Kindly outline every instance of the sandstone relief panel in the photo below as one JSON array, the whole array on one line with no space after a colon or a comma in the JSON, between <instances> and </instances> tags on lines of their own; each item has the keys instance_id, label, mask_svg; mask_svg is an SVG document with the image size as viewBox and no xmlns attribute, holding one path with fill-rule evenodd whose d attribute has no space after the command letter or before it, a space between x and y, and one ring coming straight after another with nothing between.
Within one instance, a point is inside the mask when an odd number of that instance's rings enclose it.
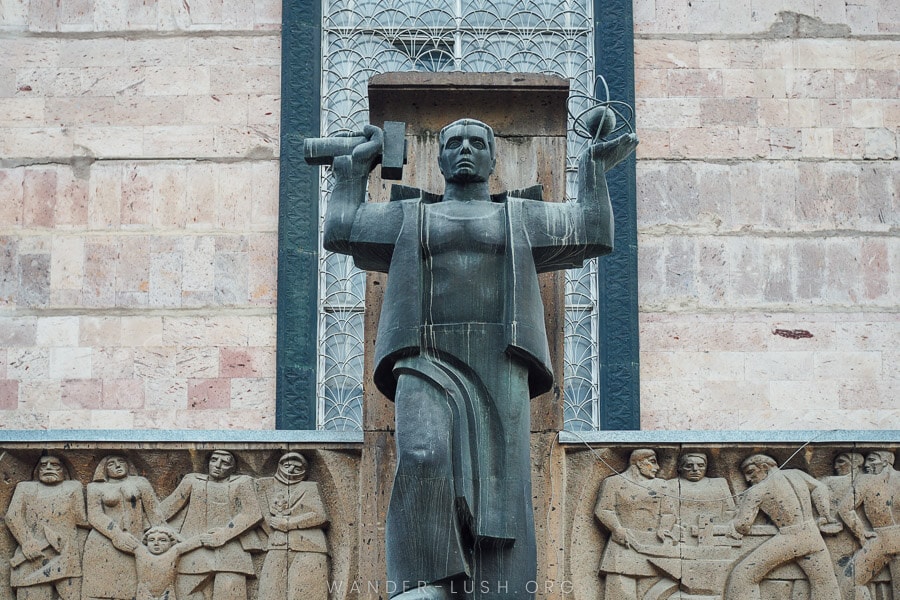
<instances>
[{"instance_id":1,"label":"sandstone relief panel","mask_svg":"<svg viewBox=\"0 0 900 600\"><path fill-rule=\"evenodd\" d=\"M0 599L33 600L258 600L335 600L353 597L346 586L333 586L336 577L347 582L356 570L356 528L359 494L356 467L359 453L321 450L232 449L134 450L50 450L31 447L0 452L0 502L5 525L0 536Z\"/></svg>"},{"instance_id":2,"label":"sandstone relief panel","mask_svg":"<svg viewBox=\"0 0 900 600\"><path fill-rule=\"evenodd\" d=\"M699 450L676 447L619 449L578 449L568 454L569 481L567 505L571 515L567 580L573 598L615 600L900 600L900 473L894 468L895 449L821 449L790 453L788 449L732 448L719 446ZM572 471L585 477L571 478Z\"/></svg>"}]
</instances>

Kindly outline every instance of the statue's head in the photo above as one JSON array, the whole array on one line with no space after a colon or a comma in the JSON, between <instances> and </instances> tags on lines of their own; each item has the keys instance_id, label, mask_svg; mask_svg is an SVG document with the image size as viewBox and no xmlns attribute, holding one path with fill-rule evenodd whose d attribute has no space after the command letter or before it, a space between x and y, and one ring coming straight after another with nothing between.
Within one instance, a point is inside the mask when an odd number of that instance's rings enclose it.
<instances>
[{"instance_id":1,"label":"statue's head","mask_svg":"<svg viewBox=\"0 0 900 600\"><path fill-rule=\"evenodd\" d=\"M224 450L215 450L210 455L208 463L208 472L210 477L214 480L222 480L227 478L234 472L236 465L236 461L232 453Z\"/></svg>"},{"instance_id":2,"label":"statue's head","mask_svg":"<svg viewBox=\"0 0 900 600\"><path fill-rule=\"evenodd\" d=\"M885 468L889 468L893 466L895 459L893 452L887 451L879 450L870 452L865 459L865 472L871 474L880 474Z\"/></svg>"},{"instance_id":3,"label":"statue's head","mask_svg":"<svg viewBox=\"0 0 900 600\"><path fill-rule=\"evenodd\" d=\"M491 127L480 121L472 119L460 119L444 127L439 134L439 167L448 183L461 183L486 182L495 168L495 142L494 133Z\"/></svg>"},{"instance_id":4,"label":"statue's head","mask_svg":"<svg viewBox=\"0 0 900 600\"><path fill-rule=\"evenodd\" d=\"M51 455L43 455L39 460L33 472L33 478L46 485L55 485L70 478L68 470L64 463L59 457Z\"/></svg>"},{"instance_id":5,"label":"statue's head","mask_svg":"<svg viewBox=\"0 0 900 600\"><path fill-rule=\"evenodd\" d=\"M301 481L305 479L308 468L308 461L302 454L295 452L288 452L279 458L278 467L278 471L279 479L286 483L293 483Z\"/></svg>"},{"instance_id":6,"label":"statue's head","mask_svg":"<svg viewBox=\"0 0 900 600\"><path fill-rule=\"evenodd\" d=\"M845 476L861 472L865 460L863 454L852 452L838 454L835 459L833 465L835 474L839 476Z\"/></svg>"},{"instance_id":7,"label":"statue's head","mask_svg":"<svg viewBox=\"0 0 900 600\"><path fill-rule=\"evenodd\" d=\"M744 460L741 465L741 469L747 482L753 485L757 484L766 479L770 472L777 469L777 463L772 457L762 454L755 454Z\"/></svg>"},{"instance_id":8,"label":"statue's head","mask_svg":"<svg viewBox=\"0 0 900 600\"><path fill-rule=\"evenodd\" d=\"M651 449L636 449L631 454L629 460L629 464L633 467L644 477L650 479L654 478L660 469L655 452Z\"/></svg>"},{"instance_id":9,"label":"statue's head","mask_svg":"<svg viewBox=\"0 0 900 600\"><path fill-rule=\"evenodd\" d=\"M705 453L699 452L690 452L681 455L678 462L678 470L681 477L689 481L696 482L701 480L705 477L707 469L707 458Z\"/></svg>"}]
</instances>

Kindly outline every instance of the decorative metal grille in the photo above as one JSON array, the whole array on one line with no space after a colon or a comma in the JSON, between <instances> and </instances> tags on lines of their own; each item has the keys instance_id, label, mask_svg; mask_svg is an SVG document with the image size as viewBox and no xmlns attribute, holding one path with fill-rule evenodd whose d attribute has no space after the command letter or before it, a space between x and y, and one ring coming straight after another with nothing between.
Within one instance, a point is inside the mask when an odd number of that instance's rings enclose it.
<instances>
[{"instance_id":1,"label":"decorative metal grille","mask_svg":"<svg viewBox=\"0 0 900 600\"><path fill-rule=\"evenodd\" d=\"M367 82L375 74L396 71L526 72L554 74L569 78L573 95L593 96L594 70L592 1L578 0L323 0L322 135L360 130L368 121ZM364 274L354 268L350 258L321 251L320 276L318 422L319 429L360 430L362 410ZM596 298L596 264L594 260L586 266L566 273L565 420L567 430L598 429L598 364ZM567 189L569 199L574 196L576 158L587 142L570 134L568 144ZM329 174L324 169L321 182L320 215L324 215L332 184ZM571 110L578 114L585 100L573 96Z\"/></svg>"}]
</instances>

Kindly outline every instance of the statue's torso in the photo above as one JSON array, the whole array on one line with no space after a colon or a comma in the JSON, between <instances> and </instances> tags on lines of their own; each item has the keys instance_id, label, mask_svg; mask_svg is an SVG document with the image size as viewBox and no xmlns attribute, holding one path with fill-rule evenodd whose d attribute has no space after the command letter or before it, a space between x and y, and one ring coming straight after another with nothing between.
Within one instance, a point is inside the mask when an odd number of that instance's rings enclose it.
<instances>
[{"instance_id":1,"label":"statue's torso","mask_svg":"<svg viewBox=\"0 0 900 600\"><path fill-rule=\"evenodd\" d=\"M429 324L474 323L502 323L506 285L505 276L505 255L507 239L504 205L490 202L468 202L446 201L426 206L422 240L422 257L425 262L423 273L423 319Z\"/></svg>"}]
</instances>

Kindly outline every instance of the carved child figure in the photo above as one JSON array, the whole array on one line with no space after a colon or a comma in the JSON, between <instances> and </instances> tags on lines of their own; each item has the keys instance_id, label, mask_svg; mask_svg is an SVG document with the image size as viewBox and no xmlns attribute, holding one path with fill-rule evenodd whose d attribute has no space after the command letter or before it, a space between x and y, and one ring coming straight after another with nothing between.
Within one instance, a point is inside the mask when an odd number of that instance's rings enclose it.
<instances>
[{"instance_id":1,"label":"carved child figure","mask_svg":"<svg viewBox=\"0 0 900 600\"><path fill-rule=\"evenodd\" d=\"M194 537L187 541L181 541L175 531L166 526L153 526L145 532L142 541L143 545L135 547L135 554L137 577L137 588L135 600L177 600L175 585L178 560L182 554L202 546L198 537Z\"/></svg>"}]
</instances>

